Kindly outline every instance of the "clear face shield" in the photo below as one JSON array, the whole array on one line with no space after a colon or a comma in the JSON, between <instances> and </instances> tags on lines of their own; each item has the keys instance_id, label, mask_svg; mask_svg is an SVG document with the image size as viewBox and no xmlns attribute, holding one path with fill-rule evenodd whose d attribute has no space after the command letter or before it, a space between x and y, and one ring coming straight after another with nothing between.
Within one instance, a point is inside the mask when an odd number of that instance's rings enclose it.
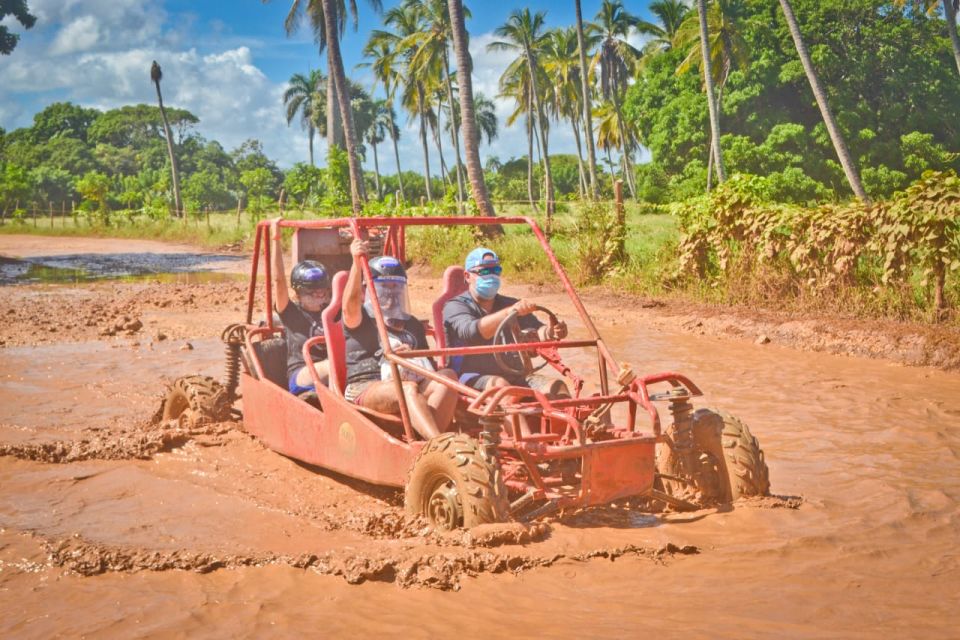
<instances>
[{"instance_id":1,"label":"clear face shield","mask_svg":"<svg viewBox=\"0 0 960 640\"><path fill-rule=\"evenodd\" d=\"M381 276L374 279L373 283L383 316L386 323L391 326L402 326L403 322L409 317L409 304L406 279L399 276ZM365 306L370 314L373 315L373 305L369 289L366 290Z\"/></svg>"}]
</instances>

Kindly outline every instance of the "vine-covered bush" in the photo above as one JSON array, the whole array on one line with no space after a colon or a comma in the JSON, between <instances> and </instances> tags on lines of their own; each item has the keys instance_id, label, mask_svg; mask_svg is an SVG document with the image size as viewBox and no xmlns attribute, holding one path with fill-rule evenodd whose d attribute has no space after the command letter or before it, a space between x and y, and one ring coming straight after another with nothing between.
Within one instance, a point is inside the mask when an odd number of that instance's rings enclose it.
<instances>
[{"instance_id":1,"label":"vine-covered bush","mask_svg":"<svg viewBox=\"0 0 960 640\"><path fill-rule=\"evenodd\" d=\"M917 182L887 201L869 204L858 201L807 208L791 205L765 203L758 195L761 178L738 174L707 197L691 200L674 207L682 233L679 249L680 276L694 276L714 283L767 285L774 281L780 284L778 293L826 295L844 288L862 286L876 296L891 287L919 287L938 314L949 306L946 294L949 279L960 270L960 180L954 172L926 172Z\"/></svg>"}]
</instances>

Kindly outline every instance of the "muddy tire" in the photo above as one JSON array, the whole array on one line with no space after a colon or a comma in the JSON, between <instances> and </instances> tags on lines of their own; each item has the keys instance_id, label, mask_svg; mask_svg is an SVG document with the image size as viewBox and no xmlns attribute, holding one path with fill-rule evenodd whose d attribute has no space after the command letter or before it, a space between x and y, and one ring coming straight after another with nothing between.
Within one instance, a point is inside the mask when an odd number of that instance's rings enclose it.
<instances>
[{"instance_id":1,"label":"muddy tire","mask_svg":"<svg viewBox=\"0 0 960 640\"><path fill-rule=\"evenodd\" d=\"M730 500L736 500L741 497L761 496L768 495L770 487L769 473L764 454L756 437L752 435L748 427L736 417L724 412L716 413L722 421L721 437L725 470L725 475L729 482Z\"/></svg>"},{"instance_id":2,"label":"muddy tire","mask_svg":"<svg viewBox=\"0 0 960 640\"><path fill-rule=\"evenodd\" d=\"M192 428L205 424L226 421L230 419L231 402L226 390L221 384L209 376L193 375L177 379L170 388L164 400L161 415L161 421L174 420L186 428Z\"/></svg>"},{"instance_id":3,"label":"muddy tire","mask_svg":"<svg viewBox=\"0 0 960 640\"><path fill-rule=\"evenodd\" d=\"M441 530L451 530L459 527L470 528L481 524L507 521L509 512L509 503L498 465L485 459L477 440L463 434L446 433L429 440L411 466L405 490L405 509L410 516L424 516L432 525Z\"/></svg>"},{"instance_id":4,"label":"muddy tire","mask_svg":"<svg viewBox=\"0 0 960 640\"><path fill-rule=\"evenodd\" d=\"M700 409L693 414L693 426L694 438L699 455L699 468L697 472L702 481L701 485L705 490L704 499L709 502L729 503L743 497L767 495L769 491L769 473L762 450L757 439L751 433L748 427L737 418L725 412L719 412L708 409Z\"/></svg>"},{"instance_id":5,"label":"muddy tire","mask_svg":"<svg viewBox=\"0 0 960 640\"><path fill-rule=\"evenodd\" d=\"M658 453L657 467L660 474L687 478L685 482L658 477L658 488L675 497L705 506L730 503L742 497L769 495L769 473L762 450L746 425L732 415L707 409L698 409L692 416L692 427L695 450L692 469L686 469L680 457L666 448ZM670 440L676 440L675 426L671 425L666 434Z\"/></svg>"}]
</instances>

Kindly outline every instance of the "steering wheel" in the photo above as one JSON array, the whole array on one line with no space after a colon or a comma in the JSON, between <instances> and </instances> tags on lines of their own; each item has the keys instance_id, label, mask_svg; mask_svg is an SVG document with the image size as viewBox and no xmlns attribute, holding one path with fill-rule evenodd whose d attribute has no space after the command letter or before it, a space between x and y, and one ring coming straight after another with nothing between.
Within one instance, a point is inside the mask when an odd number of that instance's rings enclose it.
<instances>
[{"instance_id":1,"label":"steering wheel","mask_svg":"<svg viewBox=\"0 0 960 640\"><path fill-rule=\"evenodd\" d=\"M505 352L497 352L492 355L500 368L506 373L526 377L539 370L547 364L546 360L535 366L532 361L531 350L520 350ZM514 310L503 319L493 337L493 345L518 344L523 343L518 313ZM538 305L534 307L534 313L544 313L548 319L548 328L551 329L559 323L557 316L547 308Z\"/></svg>"}]
</instances>

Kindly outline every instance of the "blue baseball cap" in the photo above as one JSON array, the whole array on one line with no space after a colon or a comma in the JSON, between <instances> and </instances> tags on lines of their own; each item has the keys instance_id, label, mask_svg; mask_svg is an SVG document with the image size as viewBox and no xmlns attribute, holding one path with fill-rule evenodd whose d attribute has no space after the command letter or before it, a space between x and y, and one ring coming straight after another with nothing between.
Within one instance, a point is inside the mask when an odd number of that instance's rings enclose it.
<instances>
[{"instance_id":1,"label":"blue baseball cap","mask_svg":"<svg viewBox=\"0 0 960 640\"><path fill-rule=\"evenodd\" d=\"M470 252L465 259L464 268L468 271L480 267L499 266L500 262L499 258L493 250L483 247L478 247Z\"/></svg>"}]
</instances>

